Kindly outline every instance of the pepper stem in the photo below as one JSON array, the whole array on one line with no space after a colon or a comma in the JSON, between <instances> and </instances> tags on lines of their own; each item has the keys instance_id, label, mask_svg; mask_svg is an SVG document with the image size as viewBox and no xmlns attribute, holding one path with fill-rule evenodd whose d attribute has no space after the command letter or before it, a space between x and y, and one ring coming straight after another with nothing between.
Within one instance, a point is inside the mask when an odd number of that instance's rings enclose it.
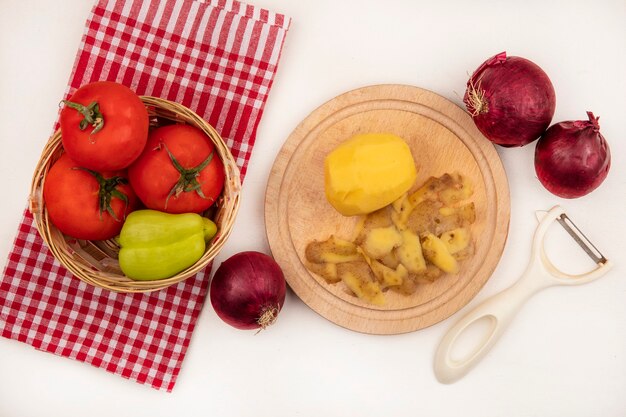
<instances>
[{"instance_id":1,"label":"pepper stem","mask_svg":"<svg viewBox=\"0 0 626 417\"><path fill-rule=\"evenodd\" d=\"M170 158L173 165L180 174L179 179L169 192L165 202L165 209L171 196L177 197L182 193L195 191L202 199L208 199L203 192L197 178L202 170L208 166L212 160L214 154L213 150L205 160L195 167L189 168L185 168L181 165L163 142L162 143L163 146Z\"/></svg>"},{"instance_id":2,"label":"pepper stem","mask_svg":"<svg viewBox=\"0 0 626 417\"><path fill-rule=\"evenodd\" d=\"M72 102L67 100L63 100L64 104L73 109L77 111L84 116L79 125L80 130L83 131L90 125L94 128L91 133L91 136L101 130L104 126L104 117L99 108L99 104L95 101L86 106L79 103Z\"/></svg>"},{"instance_id":3,"label":"pepper stem","mask_svg":"<svg viewBox=\"0 0 626 417\"><path fill-rule=\"evenodd\" d=\"M98 194L100 217L102 220L102 216L105 211L113 217L115 221L120 221L111 206L111 201L114 197L121 200L125 203L124 214L124 218L128 204L128 199L126 195L117 189L117 186L121 184L127 184L128 180L124 177L116 176L106 179L99 173L95 171L80 167L76 167L72 169L79 169L88 172L98 181L99 187L99 196Z\"/></svg>"}]
</instances>

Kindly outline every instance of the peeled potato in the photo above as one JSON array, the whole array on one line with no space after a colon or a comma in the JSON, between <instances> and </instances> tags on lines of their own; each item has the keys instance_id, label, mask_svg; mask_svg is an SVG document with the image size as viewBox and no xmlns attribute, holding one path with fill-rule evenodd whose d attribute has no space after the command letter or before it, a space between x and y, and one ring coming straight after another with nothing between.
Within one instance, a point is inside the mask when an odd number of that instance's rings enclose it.
<instances>
[{"instance_id":1,"label":"peeled potato","mask_svg":"<svg viewBox=\"0 0 626 417\"><path fill-rule=\"evenodd\" d=\"M345 216L351 216L369 213L384 207L396 200L409 190L415 181L417 174L414 160L409 147L403 139L395 135L387 133L369 133L355 136L340 145L326 157L324 166L325 176L325 192L328 201L337 211Z\"/></svg>"}]
</instances>

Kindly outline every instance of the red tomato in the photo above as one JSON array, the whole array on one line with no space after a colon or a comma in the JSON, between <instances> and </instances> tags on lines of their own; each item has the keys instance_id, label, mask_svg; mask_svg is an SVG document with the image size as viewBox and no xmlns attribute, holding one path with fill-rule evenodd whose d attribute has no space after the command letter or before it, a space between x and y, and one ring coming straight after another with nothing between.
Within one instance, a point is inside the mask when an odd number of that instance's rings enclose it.
<instances>
[{"instance_id":1,"label":"red tomato","mask_svg":"<svg viewBox=\"0 0 626 417\"><path fill-rule=\"evenodd\" d=\"M112 171L128 167L142 152L147 140L149 123L147 110L138 96L126 86L114 82L102 81L88 84L80 87L66 103L60 115L60 124L63 146L72 159L81 166L97 171Z\"/></svg>"},{"instance_id":2,"label":"red tomato","mask_svg":"<svg viewBox=\"0 0 626 417\"><path fill-rule=\"evenodd\" d=\"M125 216L137 207L139 202L134 192L128 184L123 171L109 172L99 174L82 168L65 153L56 161L47 174L44 184L43 195L49 217L53 224L62 232L67 235L78 239L93 240L105 240L116 236L121 230ZM121 198L122 194L127 198L126 202Z\"/></svg>"},{"instance_id":3,"label":"red tomato","mask_svg":"<svg viewBox=\"0 0 626 417\"><path fill-rule=\"evenodd\" d=\"M128 169L130 184L146 207L170 213L202 212L210 207L222 192L225 177L224 166L212 142L203 131L188 125L170 125L155 129L150 133L146 147L140 157Z\"/></svg>"}]
</instances>

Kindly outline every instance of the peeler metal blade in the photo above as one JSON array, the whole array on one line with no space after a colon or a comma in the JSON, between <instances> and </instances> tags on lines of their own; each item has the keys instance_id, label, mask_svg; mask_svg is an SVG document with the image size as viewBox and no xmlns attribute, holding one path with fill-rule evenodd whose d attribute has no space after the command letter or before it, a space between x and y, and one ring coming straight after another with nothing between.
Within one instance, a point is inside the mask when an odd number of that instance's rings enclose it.
<instances>
[{"instance_id":1,"label":"peeler metal blade","mask_svg":"<svg viewBox=\"0 0 626 417\"><path fill-rule=\"evenodd\" d=\"M605 264L608 260L589 239L585 235L575 224L567 214L563 213L556 220L583 250L596 264ZM548 211L536 210L535 214L539 222Z\"/></svg>"}]
</instances>

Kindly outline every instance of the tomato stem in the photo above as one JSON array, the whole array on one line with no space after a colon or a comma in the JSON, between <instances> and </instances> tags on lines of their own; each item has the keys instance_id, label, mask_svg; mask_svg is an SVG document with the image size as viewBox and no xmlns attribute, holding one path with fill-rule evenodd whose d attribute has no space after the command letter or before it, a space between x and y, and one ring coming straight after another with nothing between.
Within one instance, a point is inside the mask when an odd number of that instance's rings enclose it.
<instances>
[{"instance_id":1,"label":"tomato stem","mask_svg":"<svg viewBox=\"0 0 626 417\"><path fill-rule=\"evenodd\" d=\"M124 218L128 204L128 199L126 195L117 189L117 186L123 184L127 184L128 180L125 178L120 176L116 176L106 179L99 173L95 171L80 167L76 167L72 169L79 169L88 172L98 181L99 187L99 205L100 217L102 220L102 216L105 211L113 217L115 221L120 221L111 206L111 201L114 197L121 200L125 203L124 214Z\"/></svg>"},{"instance_id":2,"label":"tomato stem","mask_svg":"<svg viewBox=\"0 0 626 417\"><path fill-rule=\"evenodd\" d=\"M93 129L90 135L94 134L101 130L104 126L104 117L99 108L99 104L95 101L86 106L79 103L72 102L67 100L63 100L63 103L82 114L84 118L81 121L78 128L82 131L86 129L90 124L93 128Z\"/></svg>"},{"instance_id":3,"label":"tomato stem","mask_svg":"<svg viewBox=\"0 0 626 417\"><path fill-rule=\"evenodd\" d=\"M169 192L165 202L165 209L171 196L177 197L182 193L195 191L202 199L208 199L203 192L197 178L202 170L208 166L212 160L214 153L212 150L205 160L195 167L189 168L184 168L177 160L164 143L162 143L163 146L170 158L173 165L180 174L179 179Z\"/></svg>"}]
</instances>

